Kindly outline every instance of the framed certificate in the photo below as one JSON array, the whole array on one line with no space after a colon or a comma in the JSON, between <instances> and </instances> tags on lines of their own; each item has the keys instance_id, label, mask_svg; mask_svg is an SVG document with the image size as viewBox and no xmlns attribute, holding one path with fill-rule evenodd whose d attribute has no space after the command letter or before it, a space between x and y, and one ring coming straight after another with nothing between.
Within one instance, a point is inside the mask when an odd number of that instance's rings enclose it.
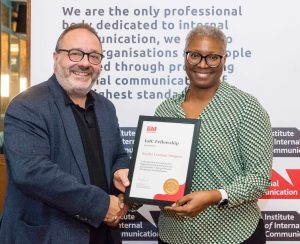
<instances>
[{"instance_id":1,"label":"framed certificate","mask_svg":"<svg viewBox=\"0 0 300 244\"><path fill-rule=\"evenodd\" d=\"M170 205L184 195L189 193L195 158L199 132L200 121L196 119L171 118L148 116L140 116L136 133L129 173L130 186L126 189L125 196L125 201L130 202L157 205Z\"/></svg>"}]
</instances>

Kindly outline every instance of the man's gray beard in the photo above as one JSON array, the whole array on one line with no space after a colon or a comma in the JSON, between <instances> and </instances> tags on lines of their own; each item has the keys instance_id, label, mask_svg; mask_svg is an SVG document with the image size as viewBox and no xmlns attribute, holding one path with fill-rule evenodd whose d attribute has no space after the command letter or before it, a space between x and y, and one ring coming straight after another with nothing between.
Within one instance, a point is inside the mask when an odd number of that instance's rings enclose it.
<instances>
[{"instance_id":1,"label":"man's gray beard","mask_svg":"<svg viewBox=\"0 0 300 244\"><path fill-rule=\"evenodd\" d=\"M68 95L79 97L85 97L91 90L93 86L97 80L100 75L100 74L97 75L94 80L93 79L89 88L84 90L75 88L68 89L62 84L67 83L65 82L62 81L66 80L65 75L62 75L61 72L63 71L59 70L58 72L54 72L57 74L55 74L59 84L65 91Z\"/></svg>"},{"instance_id":2,"label":"man's gray beard","mask_svg":"<svg viewBox=\"0 0 300 244\"><path fill-rule=\"evenodd\" d=\"M93 86L97 80L97 79L93 81L92 80L90 87L87 89L74 88L67 91L66 90L67 94L73 95L71 96L81 97L85 97L91 90Z\"/></svg>"}]
</instances>

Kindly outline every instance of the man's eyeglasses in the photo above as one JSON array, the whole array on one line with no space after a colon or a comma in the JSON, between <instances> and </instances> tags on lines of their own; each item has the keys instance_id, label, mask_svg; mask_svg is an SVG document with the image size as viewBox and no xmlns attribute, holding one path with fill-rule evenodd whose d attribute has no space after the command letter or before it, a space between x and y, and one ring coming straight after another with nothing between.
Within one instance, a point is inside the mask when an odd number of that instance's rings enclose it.
<instances>
[{"instance_id":1,"label":"man's eyeglasses","mask_svg":"<svg viewBox=\"0 0 300 244\"><path fill-rule=\"evenodd\" d=\"M58 49L57 52L67 52L68 54L69 59L74 62L78 62L82 60L86 54L88 58L88 61L92 64L97 65L101 63L101 61L104 57L104 55L96 52L87 53L77 49L69 49L71 50L63 49Z\"/></svg>"},{"instance_id":2,"label":"man's eyeglasses","mask_svg":"<svg viewBox=\"0 0 300 244\"><path fill-rule=\"evenodd\" d=\"M195 65L199 64L202 60L204 58L206 63L210 68L214 68L219 66L221 62L222 58L224 58L226 55L211 54L204 56L202 56L199 52L195 51L187 51L185 52L186 56L186 60L189 64L194 65Z\"/></svg>"}]
</instances>

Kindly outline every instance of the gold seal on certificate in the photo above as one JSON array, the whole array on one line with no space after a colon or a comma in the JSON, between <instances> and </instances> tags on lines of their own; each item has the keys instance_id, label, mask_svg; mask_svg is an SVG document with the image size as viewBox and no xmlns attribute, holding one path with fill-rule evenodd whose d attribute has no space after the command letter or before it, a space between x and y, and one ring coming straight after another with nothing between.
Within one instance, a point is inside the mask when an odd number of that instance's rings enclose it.
<instances>
[{"instance_id":1,"label":"gold seal on certificate","mask_svg":"<svg viewBox=\"0 0 300 244\"><path fill-rule=\"evenodd\" d=\"M170 178L172 179L168 179L164 182L163 187L165 193L169 195L175 195L179 190L179 185L178 180Z\"/></svg>"}]
</instances>

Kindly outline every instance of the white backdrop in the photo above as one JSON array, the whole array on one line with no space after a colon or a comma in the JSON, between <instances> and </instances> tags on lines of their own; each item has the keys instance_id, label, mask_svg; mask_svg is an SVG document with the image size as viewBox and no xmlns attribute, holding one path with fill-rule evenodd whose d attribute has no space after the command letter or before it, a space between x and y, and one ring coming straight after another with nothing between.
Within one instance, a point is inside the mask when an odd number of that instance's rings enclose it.
<instances>
[{"instance_id":1,"label":"white backdrop","mask_svg":"<svg viewBox=\"0 0 300 244\"><path fill-rule=\"evenodd\" d=\"M243 90L255 95L270 114L274 135L274 153L272 186L266 197L259 202L265 218L268 239L268 243L284 243L300 241L300 159L300 131L300 122L298 97L300 85L297 70L300 66L300 49L299 16L300 4L297 0L281 1L264 1L254 0L250 1L194 0L181 1L130 0L126 1L108 0L99 1L95 0L55 0L49 1L31 0L31 85L37 84L49 78L53 71L52 55L59 34L71 23L82 22L90 23L97 31L102 40L105 58L103 62L104 70L94 89L109 98L116 106L124 140L133 138L139 115L153 115L156 106L164 99L182 90L185 85L185 77L183 69L183 52L186 34L194 24L211 24L220 27L229 38L227 66L223 79ZM143 240L155 243L158 207L144 206L139 212L130 213L121 225L124 243ZM133 144L125 144L126 149L130 154Z\"/></svg>"}]
</instances>

